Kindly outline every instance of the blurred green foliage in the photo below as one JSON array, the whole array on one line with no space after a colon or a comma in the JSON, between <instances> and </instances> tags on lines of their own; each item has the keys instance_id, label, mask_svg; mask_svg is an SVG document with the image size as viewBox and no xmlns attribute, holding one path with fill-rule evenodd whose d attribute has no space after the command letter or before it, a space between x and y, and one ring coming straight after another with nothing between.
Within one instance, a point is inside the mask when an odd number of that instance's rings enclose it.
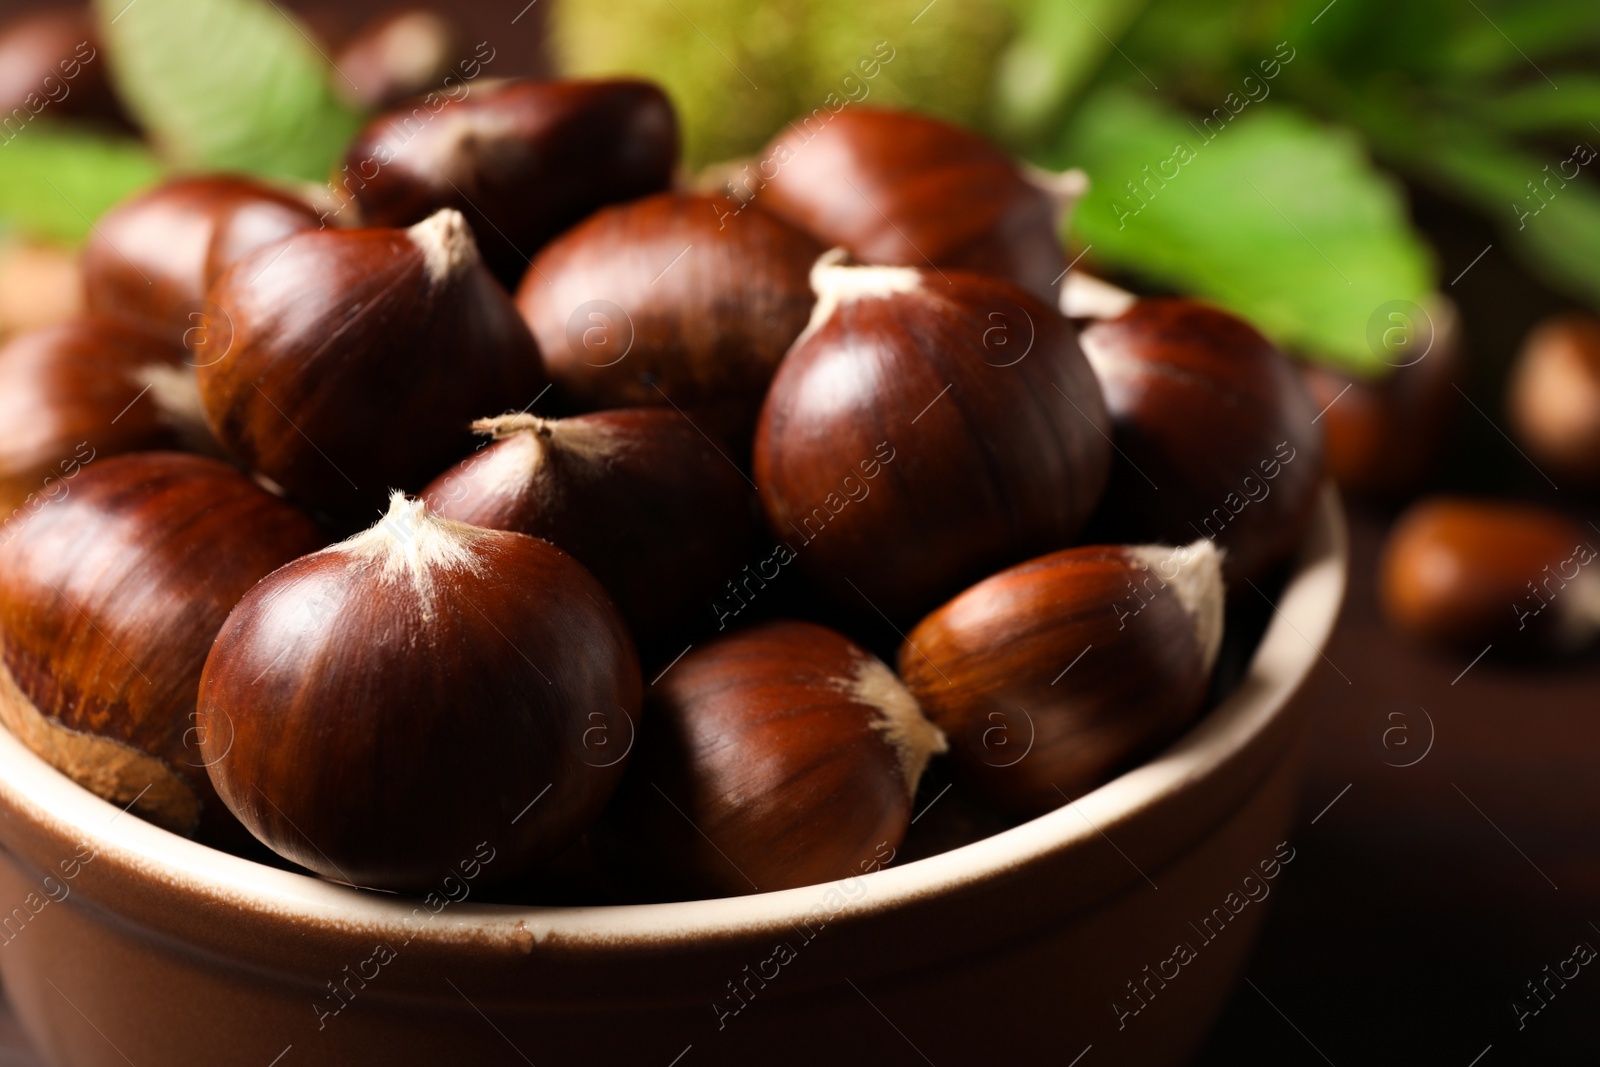
<instances>
[{"instance_id":1,"label":"blurred green foliage","mask_svg":"<svg viewBox=\"0 0 1600 1067\"><path fill-rule=\"evenodd\" d=\"M167 160L177 167L245 171L278 178L315 180L324 178L358 127L360 116L335 94L329 64L306 30L274 3L248 0L94 0L108 47L116 92Z\"/></svg>"},{"instance_id":2,"label":"blurred green foliage","mask_svg":"<svg viewBox=\"0 0 1600 1067\"><path fill-rule=\"evenodd\" d=\"M1072 159L1090 168L1097 178L1074 221L1075 237L1095 260L1180 290L1201 293L1238 312L1286 346L1315 353L1358 373L1372 373L1383 365L1366 341L1368 319L1376 307L1398 298L1420 303L1433 285L1427 252L1408 231L1403 197L1395 182L1372 171L1358 138L1347 130L1331 129L1292 109L1244 111L1226 125L1196 126L1181 113L1121 88L1098 93L1076 116L1065 138Z\"/></svg>"},{"instance_id":3,"label":"blurred green foliage","mask_svg":"<svg viewBox=\"0 0 1600 1067\"><path fill-rule=\"evenodd\" d=\"M987 117L997 58L1014 34L1012 4L995 0L678 0L635 0L625 5L578 1L558 3L551 13L552 44L561 70L576 75L637 74L659 81L671 96L683 122L686 161L692 168L753 153L789 120L822 106L829 94L858 102L917 107L973 126ZM864 76L861 62L872 60L881 41L894 55L872 79Z\"/></svg>"},{"instance_id":4,"label":"blurred green foliage","mask_svg":"<svg viewBox=\"0 0 1600 1067\"><path fill-rule=\"evenodd\" d=\"M0 148L0 220L25 220L25 230L35 236L73 242L88 233L94 220L120 199L156 180L163 168L139 141L42 123L27 128Z\"/></svg>"}]
</instances>

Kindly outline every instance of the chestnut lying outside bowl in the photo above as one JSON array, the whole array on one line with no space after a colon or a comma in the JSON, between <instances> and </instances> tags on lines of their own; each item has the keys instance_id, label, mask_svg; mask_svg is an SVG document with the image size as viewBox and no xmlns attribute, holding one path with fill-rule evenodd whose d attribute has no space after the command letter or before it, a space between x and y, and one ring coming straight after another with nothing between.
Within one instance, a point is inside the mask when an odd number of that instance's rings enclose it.
<instances>
[{"instance_id":1,"label":"chestnut lying outside bowl","mask_svg":"<svg viewBox=\"0 0 1600 1067\"><path fill-rule=\"evenodd\" d=\"M426 901L359 891L227 855L156 828L81 789L0 730L0 967L7 995L37 1049L59 1067L300 1067L304 1065L580 1065L843 1064L1068 1064L1093 1045L1086 1066L1179 1064L1196 1049L1243 968L1265 907L1295 843L1283 843L1296 799L1304 721L1295 699L1318 664L1343 598L1347 559L1342 515L1332 490L1325 490L1315 523L1242 683L1165 752L1067 806L993 837L932 857L837 883L729 899L644 906L553 908L482 905L459 875Z\"/></svg>"}]
</instances>

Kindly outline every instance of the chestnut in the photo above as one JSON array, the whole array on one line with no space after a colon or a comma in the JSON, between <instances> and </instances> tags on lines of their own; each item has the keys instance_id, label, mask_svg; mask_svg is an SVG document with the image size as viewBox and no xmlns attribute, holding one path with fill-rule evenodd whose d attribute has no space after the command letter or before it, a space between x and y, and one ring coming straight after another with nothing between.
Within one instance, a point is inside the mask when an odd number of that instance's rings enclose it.
<instances>
[{"instance_id":1,"label":"chestnut","mask_svg":"<svg viewBox=\"0 0 1600 1067\"><path fill-rule=\"evenodd\" d=\"M1185 298L1141 299L1117 317L1092 323L1081 334L1082 347L1100 382L1115 430L1116 469L1094 531L1102 541L1186 543L1197 536L1213 539L1225 552L1223 568L1230 587L1242 587L1288 559L1310 523L1323 473L1323 441L1307 389L1295 366L1252 326L1223 310Z\"/></svg>"},{"instance_id":2,"label":"chestnut","mask_svg":"<svg viewBox=\"0 0 1600 1067\"><path fill-rule=\"evenodd\" d=\"M863 264L963 270L1002 276L1040 299L1054 303L1058 284L1067 267L1057 232L1066 215L1088 186L1081 171L1052 176L1028 170L979 135L930 116L883 108L852 106L834 115L820 133L809 123L792 123L763 151L757 173L728 180L728 191L742 202L751 200L832 246L842 247Z\"/></svg>"},{"instance_id":3,"label":"chestnut","mask_svg":"<svg viewBox=\"0 0 1600 1067\"><path fill-rule=\"evenodd\" d=\"M684 416L670 409L640 407L551 420L524 414L482 420L473 427L496 442L437 477L421 496L438 515L483 527L516 531L548 540L583 562L610 592L636 637L645 645L704 626L713 617L707 609L723 581L743 564L751 533L750 493L742 474Z\"/></svg>"},{"instance_id":4,"label":"chestnut","mask_svg":"<svg viewBox=\"0 0 1600 1067\"><path fill-rule=\"evenodd\" d=\"M1452 302L1438 297L1428 307L1427 333L1414 339L1419 356L1395 364L1381 377L1357 377L1329 365L1305 363L1300 366L1325 436L1327 473L1348 493L1388 499L1403 496L1420 486L1438 459L1447 438L1451 417L1460 405L1452 383L1460 368L1457 316Z\"/></svg>"},{"instance_id":5,"label":"chestnut","mask_svg":"<svg viewBox=\"0 0 1600 1067\"><path fill-rule=\"evenodd\" d=\"M444 210L409 229L324 230L302 233L242 260L220 278L209 295L232 332L226 355L198 367L204 411L218 439L243 461L303 501L337 515L361 513L396 489L417 489L471 448L470 422L487 413L523 408L537 399L544 381L538 350L508 297L483 268L466 221L454 210Z\"/></svg>"},{"instance_id":6,"label":"chestnut","mask_svg":"<svg viewBox=\"0 0 1600 1067\"><path fill-rule=\"evenodd\" d=\"M70 483L81 468L99 458L134 451L214 448L201 413L195 378L181 358L182 352L138 326L105 318L82 318L16 335L0 346L0 522L8 525L53 499L71 493Z\"/></svg>"},{"instance_id":7,"label":"chestnut","mask_svg":"<svg viewBox=\"0 0 1600 1067\"><path fill-rule=\"evenodd\" d=\"M92 9L87 4L68 10L35 10L9 19L0 28L0 115L8 119L0 134L6 142L20 133L18 119L28 122L47 116L102 119L125 125L127 120L111 91L98 27Z\"/></svg>"},{"instance_id":8,"label":"chestnut","mask_svg":"<svg viewBox=\"0 0 1600 1067\"><path fill-rule=\"evenodd\" d=\"M843 265L831 254L812 271L818 303L811 321L782 364L762 409L754 450L755 481L771 528L794 546L801 567L834 599L895 617L925 610L993 570L1069 544L1099 500L1109 472L1109 423L1097 384L1070 325L1055 310L1001 279L968 273Z\"/></svg>"},{"instance_id":9,"label":"chestnut","mask_svg":"<svg viewBox=\"0 0 1600 1067\"><path fill-rule=\"evenodd\" d=\"M1570 314L1543 321L1527 337L1512 368L1508 391L1508 406L1514 432L1539 464L1548 466L1554 475L1590 486L1600 484L1600 319L1588 314Z\"/></svg>"},{"instance_id":10,"label":"chestnut","mask_svg":"<svg viewBox=\"0 0 1600 1067\"><path fill-rule=\"evenodd\" d=\"M319 215L307 201L243 176L207 175L175 178L115 206L98 221L84 249L82 263L86 304L91 313L133 319L174 338L174 344L201 322L201 304L214 281L234 263L257 250L300 232L320 228Z\"/></svg>"},{"instance_id":11,"label":"chestnut","mask_svg":"<svg viewBox=\"0 0 1600 1067\"><path fill-rule=\"evenodd\" d=\"M1600 629L1600 564L1595 563L1600 535L1557 512L1530 504L1437 497L1418 502L1398 519L1383 548L1379 571L1380 601L1389 624L1415 638L1476 653L1490 643L1504 643L1532 652L1573 652L1592 644Z\"/></svg>"},{"instance_id":12,"label":"chestnut","mask_svg":"<svg viewBox=\"0 0 1600 1067\"><path fill-rule=\"evenodd\" d=\"M1008 811L1030 817L1054 809L1174 736L1201 708L1219 651L1224 627L1224 593L1219 550L1203 538L1188 546L1088 546L1060 551L1005 570L969 588L918 623L899 650L899 671L926 714L948 736L956 771L975 795Z\"/></svg>"},{"instance_id":13,"label":"chestnut","mask_svg":"<svg viewBox=\"0 0 1600 1067\"><path fill-rule=\"evenodd\" d=\"M406 7L392 10L368 22L338 49L332 64L343 76L333 79L333 85L353 103L364 110L392 107L407 98L440 86L451 70L463 45L456 25L440 13L426 8Z\"/></svg>"},{"instance_id":14,"label":"chestnut","mask_svg":"<svg viewBox=\"0 0 1600 1067\"><path fill-rule=\"evenodd\" d=\"M213 723L217 736L207 737L195 714L201 671L218 630L239 598L274 568L323 544L322 534L309 518L218 460L182 454L142 453L98 460L80 470L68 492L30 516L0 547L0 718L28 747L86 788L176 833L222 835L231 820L210 787L200 741L228 744L228 724Z\"/></svg>"},{"instance_id":15,"label":"chestnut","mask_svg":"<svg viewBox=\"0 0 1600 1067\"><path fill-rule=\"evenodd\" d=\"M945 750L944 737L926 720L892 670L841 635L808 622L777 621L725 636L688 653L653 685L634 761L613 803L592 835L597 856L607 871L629 888L659 897L683 899L780 890L864 874L891 861L910 824L912 797L930 756Z\"/></svg>"},{"instance_id":16,"label":"chestnut","mask_svg":"<svg viewBox=\"0 0 1600 1067\"><path fill-rule=\"evenodd\" d=\"M470 87L404 106L373 119L354 139L333 182L357 204L368 225L399 226L412 224L443 208L457 209L471 221L491 271L510 289L545 242L602 206L633 199L668 188L679 154L677 120L665 95L651 83L626 79L600 80L515 81Z\"/></svg>"},{"instance_id":17,"label":"chestnut","mask_svg":"<svg viewBox=\"0 0 1600 1067\"><path fill-rule=\"evenodd\" d=\"M641 701L640 667L626 627L599 583L571 557L541 539L444 520L396 492L386 518L348 540L283 566L252 589L229 615L206 662L198 700L203 755L218 794L245 826L275 852L330 879L388 890L422 890L487 850L482 884L510 881L572 843L599 813L623 772Z\"/></svg>"},{"instance_id":18,"label":"chestnut","mask_svg":"<svg viewBox=\"0 0 1600 1067\"><path fill-rule=\"evenodd\" d=\"M723 199L687 193L665 193L602 210L553 241L535 260L516 295L517 304L538 341L562 401L576 410L640 405L675 406L688 411L698 424L735 441L749 436L767 386L786 351L806 324L814 301L807 278L823 248L802 232L756 209L726 220L734 205Z\"/></svg>"}]
</instances>

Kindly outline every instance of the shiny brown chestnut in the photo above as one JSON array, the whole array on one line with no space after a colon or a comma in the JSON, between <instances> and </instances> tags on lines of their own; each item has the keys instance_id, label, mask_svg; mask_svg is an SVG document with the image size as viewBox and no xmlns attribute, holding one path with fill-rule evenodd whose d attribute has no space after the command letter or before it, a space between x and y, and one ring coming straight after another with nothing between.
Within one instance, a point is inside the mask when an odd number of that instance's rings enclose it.
<instances>
[{"instance_id":1,"label":"shiny brown chestnut","mask_svg":"<svg viewBox=\"0 0 1600 1067\"><path fill-rule=\"evenodd\" d=\"M517 293L517 305L538 340L550 374L566 404L579 410L640 405L677 406L705 427L734 440L748 436L767 387L784 354L805 325L814 302L808 279L811 267L824 250L808 236L755 208L727 220L732 204L719 198L683 193L664 193L602 210L555 240L536 258Z\"/></svg>"},{"instance_id":2,"label":"shiny brown chestnut","mask_svg":"<svg viewBox=\"0 0 1600 1067\"><path fill-rule=\"evenodd\" d=\"M1600 318L1585 314L1572 314L1545 320L1528 335L1513 365L1508 390L1508 408L1515 433L1539 463L1549 467L1556 476L1587 485L1600 484Z\"/></svg>"},{"instance_id":3,"label":"shiny brown chestnut","mask_svg":"<svg viewBox=\"0 0 1600 1067\"><path fill-rule=\"evenodd\" d=\"M123 122L127 121L110 90L98 27L88 5L70 10L36 10L10 19L0 26L0 114L8 119L2 137L7 141L20 133L18 120L51 117L90 117Z\"/></svg>"},{"instance_id":4,"label":"shiny brown chestnut","mask_svg":"<svg viewBox=\"0 0 1600 1067\"><path fill-rule=\"evenodd\" d=\"M1109 541L1186 543L1198 536L1212 539L1226 551L1223 566L1230 587L1253 581L1290 557L1310 521L1323 473L1323 440L1309 395L1296 367L1251 325L1217 308L1190 299L1141 299L1120 316L1091 324L1081 335L1082 347L1099 380L1115 429L1116 469L1095 527L1098 538Z\"/></svg>"},{"instance_id":5,"label":"shiny brown chestnut","mask_svg":"<svg viewBox=\"0 0 1600 1067\"><path fill-rule=\"evenodd\" d=\"M1051 303L1067 266L1058 235L1061 222L1088 185L1081 171L1056 176L1029 170L980 136L939 119L898 110L853 106L833 116L820 132L807 122L791 123L763 152L757 161L727 181L728 192L741 202L754 201L829 245L843 247L861 263L877 265L955 269L998 275Z\"/></svg>"},{"instance_id":6,"label":"shiny brown chestnut","mask_svg":"<svg viewBox=\"0 0 1600 1067\"><path fill-rule=\"evenodd\" d=\"M241 261L220 279L209 295L232 334L226 353L198 368L203 408L218 439L239 458L298 498L334 514L352 515L381 504L392 488L417 489L471 449L470 423L485 413L525 408L537 398L544 383L538 349L508 298L483 267L461 214L446 210L408 229L329 230L303 233Z\"/></svg>"},{"instance_id":7,"label":"shiny brown chestnut","mask_svg":"<svg viewBox=\"0 0 1600 1067\"><path fill-rule=\"evenodd\" d=\"M136 320L179 341L193 328L205 325L202 304L211 286L229 266L253 252L298 233L319 228L319 213L304 200L250 178L228 175L209 175L175 178L115 206L98 221L83 251L85 302L92 313Z\"/></svg>"},{"instance_id":8,"label":"shiny brown chestnut","mask_svg":"<svg viewBox=\"0 0 1600 1067\"><path fill-rule=\"evenodd\" d=\"M1379 590L1385 617L1394 628L1420 639L1476 653L1491 643L1513 644L1530 651L1571 652L1591 645L1600 634L1600 563L1595 562L1600 535L1556 512L1529 504L1436 497L1419 502L1402 515L1389 534L1380 561Z\"/></svg>"},{"instance_id":9,"label":"shiny brown chestnut","mask_svg":"<svg viewBox=\"0 0 1600 1067\"><path fill-rule=\"evenodd\" d=\"M926 714L948 736L956 769L975 794L1007 810L1030 817L1060 806L1173 736L1200 710L1220 648L1224 623L1224 590L1218 549L1203 538L1187 546L1082 546L1038 558L984 579L929 615L910 632L898 655L900 674Z\"/></svg>"},{"instance_id":10,"label":"shiny brown chestnut","mask_svg":"<svg viewBox=\"0 0 1600 1067\"><path fill-rule=\"evenodd\" d=\"M677 120L664 93L647 81L619 80L516 81L474 87L469 82L377 117L355 137L333 182L357 204L367 225L409 226L442 208L455 208L470 220L491 270L509 288L514 288L535 253L551 238L604 205L626 201L668 188L679 152ZM476 77L482 62L469 60L463 78Z\"/></svg>"},{"instance_id":11,"label":"shiny brown chestnut","mask_svg":"<svg viewBox=\"0 0 1600 1067\"><path fill-rule=\"evenodd\" d=\"M1356 377L1324 364L1301 364L1301 371L1325 434L1327 472L1346 492L1380 498L1402 496L1417 489L1437 461L1446 442L1451 417L1461 404L1451 384L1460 368L1457 316L1452 302L1440 297L1430 303L1423 333L1412 339L1406 354L1397 357L1381 378Z\"/></svg>"},{"instance_id":12,"label":"shiny brown chestnut","mask_svg":"<svg viewBox=\"0 0 1600 1067\"><path fill-rule=\"evenodd\" d=\"M421 497L440 516L483 527L515 531L546 539L576 557L607 587L640 643L652 645L663 638L705 629L714 616L709 608L722 582L740 568L751 537L751 494L741 472L682 415L670 409L640 407L551 420L520 414L482 420L473 427L496 441L436 478Z\"/></svg>"},{"instance_id":13,"label":"shiny brown chestnut","mask_svg":"<svg viewBox=\"0 0 1600 1067\"><path fill-rule=\"evenodd\" d=\"M391 107L407 98L442 86L463 49L457 25L440 13L427 8L407 7L391 10L365 24L339 48L332 62L341 75L331 83L355 105L368 110Z\"/></svg>"},{"instance_id":14,"label":"shiny brown chestnut","mask_svg":"<svg viewBox=\"0 0 1600 1067\"><path fill-rule=\"evenodd\" d=\"M769 523L798 553L799 565L838 601L899 617L928 608L998 568L1068 544L1083 526L1105 487L1109 466L1109 424L1100 392L1070 325L1052 308L998 278L963 273L842 265L830 254L812 272L818 303L810 324L782 364L764 405L755 445L755 479Z\"/></svg>"},{"instance_id":15,"label":"shiny brown chestnut","mask_svg":"<svg viewBox=\"0 0 1600 1067\"><path fill-rule=\"evenodd\" d=\"M82 318L17 335L0 346L0 521L7 524L72 491L69 483L83 467L99 458L135 451L215 449L201 413L194 374L181 358L182 352L138 326L105 318Z\"/></svg>"},{"instance_id":16,"label":"shiny brown chestnut","mask_svg":"<svg viewBox=\"0 0 1600 1067\"><path fill-rule=\"evenodd\" d=\"M720 638L687 654L653 685L634 763L593 836L597 856L616 880L634 892L674 899L724 896L796 887L865 874L892 861L910 823L912 798L929 758L946 744L889 668L841 635L811 623L780 620Z\"/></svg>"},{"instance_id":17,"label":"shiny brown chestnut","mask_svg":"<svg viewBox=\"0 0 1600 1067\"><path fill-rule=\"evenodd\" d=\"M622 775L641 705L639 664L625 625L599 583L572 558L541 539L443 520L396 492L386 518L362 534L286 565L255 587L229 615L205 664L198 704L204 758L218 794L245 826L274 851L328 878L389 890L427 890L468 862L482 863L481 884L509 881L571 844L598 815Z\"/></svg>"},{"instance_id":18,"label":"shiny brown chestnut","mask_svg":"<svg viewBox=\"0 0 1600 1067\"><path fill-rule=\"evenodd\" d=\"M228 724L213 724L220 733L207 737L195 714L202 668L216 634L238 599L280 564L323 545L323 535L309 518L218 460L182 454L141 453L95 460L72 480L69 492L39 510L0 544L0 718L28 747L86 788L176 833L226 837L231 820L211 789L200 741L227 746Z\"/></svg>"}]
</instances>

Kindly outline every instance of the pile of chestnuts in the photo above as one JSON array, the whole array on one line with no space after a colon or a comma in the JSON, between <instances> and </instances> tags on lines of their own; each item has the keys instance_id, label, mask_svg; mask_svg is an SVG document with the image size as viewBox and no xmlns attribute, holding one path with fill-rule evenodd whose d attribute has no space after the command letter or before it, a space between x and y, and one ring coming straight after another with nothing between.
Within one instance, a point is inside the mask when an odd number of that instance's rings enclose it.
<instances>
[{"instance_id":1,"label":"pile of chestnuts","mask_svg":"<svg viewBox=\"0 0 1600 1067\"><path fill-rule=\"evenodd\" d=\"M892 861L928 810L991 811L1002 825L1048 812L1166 746L1217 696L1238 592L1282 576L1312 519L1323 449L1305 383L1267 339L1227 312L1182 298L1117 299L1094 315L1059 303L1067 261L1056 235L1084 177L1038 175L965 130L919 115L855 106L775 138L759 183L675 182L679 134L669 101L649 83L615 80L486 84L416 129L406 103L361 130L331 182L339 210L242 176L182 176L119 205L100 221L83 257L86 314L0 346L0 719L39 755L90 790L168 830L355 886L418 892L475 857L506 899L535 899L549 871L588 871L600 900L682 899L782 889L858 874Z\"/></svg>"}]
</instances>

